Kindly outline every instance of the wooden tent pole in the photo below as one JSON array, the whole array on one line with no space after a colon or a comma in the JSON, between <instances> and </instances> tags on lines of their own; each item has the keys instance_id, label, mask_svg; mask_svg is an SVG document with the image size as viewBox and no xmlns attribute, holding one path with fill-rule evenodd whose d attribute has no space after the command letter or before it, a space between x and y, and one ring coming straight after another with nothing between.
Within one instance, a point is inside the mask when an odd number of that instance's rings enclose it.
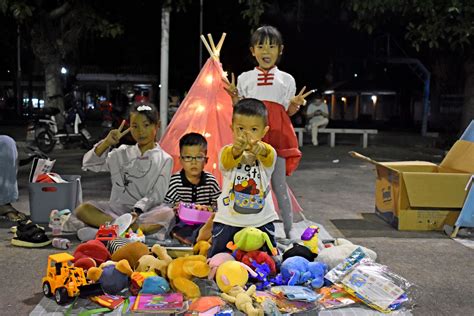
<instances>
[{"instance_id":1,"label":"wooden tent pole","mask_svg":"<svg viewBox=\"0 0 474 316\"><path fill-rule=\"evenodd\" d=\"M205 35L201 35L200 37L204 45L208 51L211 57L215 56L214 55L214 54L206 40L207 39L203 36Z\"/></svg>"}]
</instances>

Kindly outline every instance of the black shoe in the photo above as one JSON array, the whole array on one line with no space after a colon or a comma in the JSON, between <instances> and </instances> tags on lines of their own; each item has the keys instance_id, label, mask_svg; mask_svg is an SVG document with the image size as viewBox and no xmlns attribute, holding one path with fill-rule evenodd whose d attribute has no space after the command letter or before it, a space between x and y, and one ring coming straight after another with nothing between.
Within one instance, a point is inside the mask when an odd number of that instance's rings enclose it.
<instances>
[{"instance_id":1,"label":"black shoe","mask_svg":"<svg viewBox=\"0 0 474 316\"><path fill-rule=\"evenodd\" d=\"M44 230L37 225L31 222L27 223L23 222L20 222L17 228L16 232L16 236L12 238L11 243L16 246L31 248L36 248L43 247L48 245L52 242L46 235Z\"/></svg>"}]
</instances>

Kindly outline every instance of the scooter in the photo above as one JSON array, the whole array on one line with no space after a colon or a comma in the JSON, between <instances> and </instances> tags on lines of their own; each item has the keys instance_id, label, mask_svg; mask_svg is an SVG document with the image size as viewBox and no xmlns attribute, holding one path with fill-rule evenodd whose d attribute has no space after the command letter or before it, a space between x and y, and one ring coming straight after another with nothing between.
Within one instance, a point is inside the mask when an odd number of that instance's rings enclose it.
<instances>
[{"instance_id":1,"label":"scooter","mask_svg":"<svg viewBox=\"0 0 474 316\"><path fill-rule=\"evenodd\" d=\"M68 111L63 114L65 121L63 130L59 131L55 115L60 114L60 110L56 108L46 108L34 113L35 117L33 131L31 131L31 127L29 127L27 139L34 133L34 140L38 148L45 153L50 153L54 148L58 140L62 145L77 141L81 142L84 147L88 149L91 148L91 142L92 137L85 127L81 126L82 120L78 110L76 107L71 107Z\"/></svg>"}]
</instances>

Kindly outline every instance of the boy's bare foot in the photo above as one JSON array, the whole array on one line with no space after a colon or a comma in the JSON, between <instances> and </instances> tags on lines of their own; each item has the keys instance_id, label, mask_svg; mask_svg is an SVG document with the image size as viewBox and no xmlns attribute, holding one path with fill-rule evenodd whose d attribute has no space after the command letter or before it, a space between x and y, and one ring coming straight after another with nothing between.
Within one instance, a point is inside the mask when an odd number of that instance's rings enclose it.
<instances>
[{"instance_id":1,"label":"boy's bare foot","mask_svg":"<svg viewBox=\"0 0 474 316\"><path fill-rule=\"evenodd\" d=\"M8 204L2 205L0 207L0 214L1 216L5 216L8 220L14 222L23 221L27 219L27 216L23 213L17 210L9 203Z\"/></svg>"}]
</instances>

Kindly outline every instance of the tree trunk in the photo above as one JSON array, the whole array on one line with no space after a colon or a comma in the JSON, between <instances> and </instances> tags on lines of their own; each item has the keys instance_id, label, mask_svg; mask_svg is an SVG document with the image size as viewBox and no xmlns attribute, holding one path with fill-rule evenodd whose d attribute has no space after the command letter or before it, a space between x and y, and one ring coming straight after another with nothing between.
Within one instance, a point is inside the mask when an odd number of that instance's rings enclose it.
<instances>
[{"instance_id":1,"label":"tree trunk","mask_svg":"<svg viewBox=\"0 0 474 316\"><path fill-rule=\"evenodd\" d=\"M465 129L474 118L474 58L469 58L464 64L465 79L464 92L464 100L462 112L461 126L460 131L461 133Z\"/></svg>"},{"instance_id":2,"label":"tree trunk","mask_svg":"<svg viewBox=\"0 0 474 316\"><path fill-rule=\"evenodd\" d=\"M52 62L43 65L45 70L45 86L46 98L45 102L47 107L55 107L59 108L63 113L64 109L64 104L63 91L60 71L61 67L59 62Z\"/></svg>"}]
</instances>

